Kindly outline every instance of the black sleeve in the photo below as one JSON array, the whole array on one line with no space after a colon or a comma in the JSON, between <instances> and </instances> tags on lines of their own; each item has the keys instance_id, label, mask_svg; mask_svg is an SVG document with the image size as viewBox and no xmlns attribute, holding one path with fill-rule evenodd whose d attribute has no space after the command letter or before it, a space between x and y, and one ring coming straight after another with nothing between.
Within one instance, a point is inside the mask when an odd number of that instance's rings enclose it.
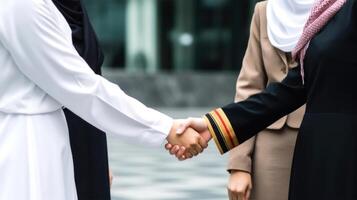
<instances>
[{"instance_id":1,"label":"black sleeve","mask_svg":"<svg viewBox=\"0 0 357 200\"><path fill-rule=\"evenodd\" d=\"M270 83L264 91L250 97L246 100L238 103L233 103L213 111L205 115L205 117L211 133L221 153L225 153L241 143L247 140L279 119L297 109L306 102L306 93L300 73L300 67L296 67L290 70L286 78L281 82Z\"/></svg>"}]
</instances>

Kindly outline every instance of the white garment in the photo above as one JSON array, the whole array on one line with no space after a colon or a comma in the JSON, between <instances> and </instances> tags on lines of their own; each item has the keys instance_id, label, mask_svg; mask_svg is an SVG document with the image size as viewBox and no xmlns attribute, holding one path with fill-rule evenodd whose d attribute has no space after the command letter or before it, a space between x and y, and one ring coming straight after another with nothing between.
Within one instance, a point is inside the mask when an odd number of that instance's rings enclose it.
<instances>
[{"instance_id":1,"label":"white garment","mask_svg":"<svg viewBox=\"0 0 357 200\"><path fill-rule=\"evenodd\" d=\"M115 134L125 139L138 143L157 146L163 143L174 121L169 117L145 106L136 100L126 95L118 86L95 74L86 63L78 54L72 44L71 29L64 18L54 5L52 0L2 0L0 8L0 64L1 68L0 79L0 200L77 200L74 182L72 158L69 143L67 125L62 110L63 105L87 121L105 132Z\"/></svg>"},{"instance_id":2,"label":"white garment","mask_svg":"<svg viewBox=\"0 0 357 200\"><path fill-rule=\"evenodd\" d=\"M302 33L304 27L308 19L311 10L315 0L268 0L267 9L267 26L268 36L270 41L273 46L285 52L291 52L296 45Z\"/></svg>"}]
</instances>

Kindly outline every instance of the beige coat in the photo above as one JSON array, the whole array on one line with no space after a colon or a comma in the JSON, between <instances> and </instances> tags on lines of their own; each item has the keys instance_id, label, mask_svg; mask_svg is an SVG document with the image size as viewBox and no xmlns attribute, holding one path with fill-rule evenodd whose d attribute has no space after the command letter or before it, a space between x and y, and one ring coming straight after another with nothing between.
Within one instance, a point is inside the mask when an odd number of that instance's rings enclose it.
<instances>
[{"instance_id":1,"label":"beige coat","mask_svg":"<svg viewBox=\"0 0 357 200\"><path fill-rule=\"evenodd\" d=\"M231 151L228 167L228 170L241 170L253 173L253 189L252 198L258 200L287 200L291 163L296 139L297 131L301 123L305 108L301 108L296 111L282 118L260 133L255 137L242 144ZM253 17L248 45L243 62L241 71L237 81L236 90L236 101L241 101L252 95L260 92L265 88L268 83L281 81L286 76L289 69L296 66L287 54L272 46L268 38L267 31L267 26L266 11L267 1L257 3Z\"/></svg>"}]
</instances>

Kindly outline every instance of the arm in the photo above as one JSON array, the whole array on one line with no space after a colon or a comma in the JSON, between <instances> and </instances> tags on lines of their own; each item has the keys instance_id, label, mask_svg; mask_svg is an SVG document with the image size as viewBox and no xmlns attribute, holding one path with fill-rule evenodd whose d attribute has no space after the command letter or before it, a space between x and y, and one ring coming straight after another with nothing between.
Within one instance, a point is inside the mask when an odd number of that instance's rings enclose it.
<instances>
[{"instance_id":1,"label":"arm","mask_svg":"<svg viewBox=\"0 0 357 200\"><path fill-rule=\"evenodd\" d=\"M252 184L251 175L248 173L240 171L235 171L233 172L232 172L229 178L228 187L228 192L229 200L241 199L244 200L249 200L251 191L252 189Z\"/></svg>"},{"instance_id":2,"label":"arm","mask_svg":"<svg viewBox=\"0 0 357 200\"><path fill-rule=\"evenodd\" d=\"M236 84L236 90L235 101L237 102L242 101L252 95L261 92L265 87L267 82L267 78L263 63L260 42L260 26L259 7L256 6L251 25L250 35L246 52L244 57L242 66L241 71ZM249 172L251 171L251 154L254 148L255 142L255 138L252 138L243 145L238 149L234 149L231 154L229 159L228 170L239 170ZM169 144L165 146L169 150L171 154L176 154L177 157L180 158L184 151L179 151L179 147ZM184 125L182 129L184 129L190 126L195 125L195 120L191 120L191 121Z\"/></svg>"},{"instance_id":3,"label":"arm","mask_svg":"<svg viewBox=\"0 0 357 200\"><path fill-rule=\"evenodd\" d=\"M261 29L260 20L259 4L257 4L253 16L250 31L250 35L246 52L243 61L242 66L236 85L236 89L235 102L240 102L257 93L261 92L266 87L267 81L267 74L266 74L262 57L260 29ZM227 169L230 174L228 184L228 195L230 200L237 199L249 199L252 186L252 180L251 176L252 166L252 155L255 147L256 137L254 136L239 146L230 151Z\"/></svg>"},{"instance_id":4,"label":"arm","mask_svg":"<svg viewBox=\"0 0 357 200\"><path fill-rule=\"evenodd\" d=\"M7 49L21 72L41 89L82 118L105 132L118 135L125 139L132 140L138 143L143 143L156 146L161 144L167 136L171 129L174 121L169 117L147 107L138 101L126 95L118 86L95 74L86 63L78 54L71 42L71 35L67 36L65 32L58 25L58 20L55 16L50 7L49 2L38 0L28 0L24 1L16 0L11 3L8 10L0 12L6 12L0 22L1 38L1 42Z\"/></svg>"},{"instance_id":5,"label":"arm","mask_svg":"<svg viewBox=\"0 0 357 200\"><path fill-rule=\"evenodd\" d=\"M264 91L250 97L246 100L238 103L233 103L221 108L215 110L205 115L205 120L208 126L210 132L215 141L220 152L224 153L232 149L250 138L283 116L295 110L304 104L306 100L306 94L300 73L300 67L295 67L289 71L288 75L283 81L269 84Z\"/></svg>"},{"instance_id":6,"label":"arm","mask_svg":"<svg viewBox=\"0 0 357 200\"><path fill-rule=\"evenodd\" d=\"M266 74L262 57L263 57L261 48L260 31L261 27L260 22L260 9L259 4L256 5L252 20L250 31L250 35L246 52L243 61L242 66L236 85L236 90L235 101L238 102L242 101L253 95L263 91L266 86L268 78ZM228 168L229 171L234 170L238 170L247 172L251 173L251 157L255 144L255 137L253 137L238 148L232 150L229 157Z\"/></svg>"}]
</instances>

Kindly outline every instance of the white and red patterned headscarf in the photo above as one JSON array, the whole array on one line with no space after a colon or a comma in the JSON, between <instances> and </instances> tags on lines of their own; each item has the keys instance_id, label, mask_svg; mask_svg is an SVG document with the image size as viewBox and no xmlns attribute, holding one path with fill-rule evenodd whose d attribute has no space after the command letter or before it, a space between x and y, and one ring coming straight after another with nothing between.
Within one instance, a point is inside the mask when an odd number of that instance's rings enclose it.
<instances>
[{"instance_id":1,"label":"white and red patterned headscarf","mask_svg":"<svg viewBox=\"0 0 357 200\"><path fill-rule=\"evenodd\" d=\"M311 40L329 21L343 6L347 0L317 0L315 4L312 9L310 16L304 28L303 33L300 38L295 48L292 52L293 59L298 59L299 57L301 68L301 73L304 80L304 70L303 63L307 49Z\"/></svg>"}]
</instances>

